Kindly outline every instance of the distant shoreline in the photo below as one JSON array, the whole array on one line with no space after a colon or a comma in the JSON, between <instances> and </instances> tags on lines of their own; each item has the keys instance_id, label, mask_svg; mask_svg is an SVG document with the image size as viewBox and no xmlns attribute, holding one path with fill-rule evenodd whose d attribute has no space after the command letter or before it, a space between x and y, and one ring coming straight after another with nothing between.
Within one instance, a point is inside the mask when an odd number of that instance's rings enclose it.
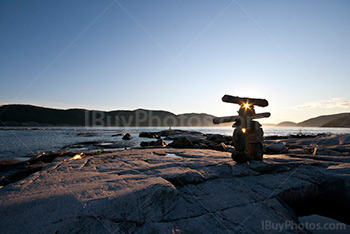
<instances>
[{"instance_id":1,"label":"distant shoreline","mask_svg":"<svg viewBox=\"0 0 350 234\"><path fill-rule=\"evenodd\" d=\"M162 110L148 110L144 109L130 110L100 111L96 110L76 109L68 109L66 110L41 107L30 105L13 104L0 106L0 126L21 127L86 127L84 126L93 127L97 126L112 127L202 127L227 127L232 125L232 123L228 123L217 125L213 124L213 120L216 116L204 113L195 113L175 114L171 112ZM276 124L267 123L262 126L295 127L331 127L350 128L350 113L338 113L340 114L325 115L314 117L298 123L286 121Z\"/></svg>"},{"instance_id":2,"label":"distant shoreline","mask_svg":"<svg viewBox=\"0 0 350 234\"><path fill-rule=\"evenodd\" d=\"M134 128L169 128L169 126L93 126L75 125L77 126L71 125L48 125L42 124L44 125L13 125L1 126L0 124L0 130L7 130L11 129L16 130L20 129L23 130L39 130L42 128L76 128L82 128L91 129L106 128L104 129L113 128L119 129ZM270 124L266 125L262 124L262 128L298 128L302 129L309 128L332 129L349 129L350 127L350 126L346 126L342 127L341 126L333 127L326 127L322 126L318 127L300 126L280 126L272 124ZM192 128L234 128L230 125L223 126L219 125L210 125L206 126L171 126L171 129Z\"/></svg>"}]
</instances>

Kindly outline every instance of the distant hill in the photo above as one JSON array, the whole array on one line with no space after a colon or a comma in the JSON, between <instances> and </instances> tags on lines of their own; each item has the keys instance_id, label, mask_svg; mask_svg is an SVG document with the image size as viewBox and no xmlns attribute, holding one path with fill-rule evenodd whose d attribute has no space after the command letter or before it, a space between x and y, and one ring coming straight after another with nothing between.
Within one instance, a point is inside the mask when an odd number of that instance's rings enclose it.
<instances>
[{"instance_id":1,"label":"distant hill","mask_svg":"<svg viewBox=\"0 0 350 234\"><path fill-rule=\"evenodd\" d=\"M168 111L156 110L146 110L144 109L130 110L101 111L81 109L69 109L65 110L59 109L41 107L30 105L13 104L0 106L0 126L118 126L122 127L165 126L167 127L172 126L231 126L232 122L218 125L214 125L212 121L215 116L203 113L190 113L177 115ZM340 113L342 114L325 115L309 119L299 123L287 121L279 123L275 126L294 127L350 127L350 113Z\"/></svg>"},{"instance_id":2,"label":"distant hill","mask_svg":"<svg viewBox=\"0 0 350 234\"><path fill-rule=\"evenodd\" d=\"M342 120L344 121L349 117L350 113L342 113L338 114L328 115L323 115L318 117L312 118L309 119L299 123L300 126L305 127L324 127L332 125L335 125L331 127L342 127Z\"/></svg>"},{"instance_id":3,"label":"distant hill","mask_svg":"<svg viewBox=\"0 0 350 234\"><path fill-rule=\"evenodd\" d=\"M261 123L263 127L275 127L276 125L277 124L267 123Z\"/></svg>"},{"instance_id":4,"label":"distant hill","mask_svg":"<svg viewBox=\"0 0 350 234\"><path fill-rule=\"evenodd\" d=\"M349 113L345 114L345 115L330 121L323 125L321 126L324 127L350 127L350 113Z\"/></svg>"},{"instance_id":5,"label":"distant hill","mask_svg":"<svg viewBox=\"0 0 350 234\"><path fill-rule=\"evenodd\" d=\"M211 126L213 125L212 121L215 116L204 114L199 114L195 113L176 115L168 111L139 109L131 111L127 110L105 111L100 111L81 109L70 109L66 110L40 107L29 105L18 105L6 105L0 106L0 126L28 126L120 126L124 127L139 126L193 126Z\"/></svg>"},{"instance_id":6,"label":"distant hill","mask_svg":"<svg viewBox=\"0 0 350 234\"><path fill-rule=\"evenodd\" d=\"M276 125L278 127L298 127L299 125L300 124L293 122L289 121L285 121L283 122L282 122Z\"/></svg>"}]
</instances>

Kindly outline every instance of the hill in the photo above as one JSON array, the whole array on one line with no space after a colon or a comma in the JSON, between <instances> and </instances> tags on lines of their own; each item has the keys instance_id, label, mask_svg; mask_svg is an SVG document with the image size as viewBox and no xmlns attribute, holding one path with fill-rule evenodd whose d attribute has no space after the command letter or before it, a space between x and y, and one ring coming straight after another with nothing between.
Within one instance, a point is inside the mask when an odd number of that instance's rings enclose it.
<instances>
[{"instance_id":1,"label":"hill","mask_svg":"<svg viewBox=\"0 0 350 234\"><path fill-rule=\"evenodd\" d=\"M196 114L196 113L176 115L168 111L139 109L131 111L130 110L102 111L79 109L71 109L65 110L41 107L29 105L6 105L0 106L0 126L112 126L131 127L154 126L211 126L213 125L212 121L215 116L204 114Z\"/></svg>"},{"instance_id":2,"label":"hill","mask_svg":"<svg viewBox=\"0 0 350 234\"><path fill-rule=\"evenodd\" d=\"M349 113L345 115L328 122L325 124L321 126L323 127L350 127L350 113Z\"/></svg>"},{"instance_id":3,"label":"hill","mask_svg":"<svg viewBox=\"0 0 350 234\"><path fill-rule=\"evenodd\" d=\"M323 115L318 117L312 118L309 119L299 123L300 126L305 127L325 127L329 125L329 123L332 123L332 121L336 121L334 123L335 126L331 126L334 127L341 127L341 120L338 119L346 118L348 117L350 113L341 113L339 114L327 115Z\"/></svg>"},{"instance_id":4,"label":"hill","mask_svg":"<svg viewBox=\"0 0 350 234\"><path fill-rule=\"evenodd\" d=\"M283 122L282 122L276 125L278 127L297 127L300 125L294 122L289 121L285 121Z\"/></svg>"},{"instance_id":5,"label":"hill","mask_svg":"<svg viewBox=\"0 0 350 234\"><path fill-rule=\"evenodd\" d=\"M219 125L215 125L211 122L215 116L203 113L190 113L177 115L168 111L139 109L135 110L126 110L104 111L80 109L69 109L65 110L59 109L41 107L30 105L13 104L0 106L0 126L109 126L132 127L157 126L231 126L233 123L228 123ZM350 127L350 113L339 113L341 114L324 115L308 119L300 123L296 123L289 121L281 122L275 126L286 127Z\"/></svg>"}]
</instances>

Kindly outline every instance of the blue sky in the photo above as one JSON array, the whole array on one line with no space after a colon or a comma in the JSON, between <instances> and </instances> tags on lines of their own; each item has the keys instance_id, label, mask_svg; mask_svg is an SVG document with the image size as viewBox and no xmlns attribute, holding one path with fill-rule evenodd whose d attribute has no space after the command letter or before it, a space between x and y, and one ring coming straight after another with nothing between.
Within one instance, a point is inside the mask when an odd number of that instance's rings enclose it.
<instances>
[{"instance_id":1,"label":"blue sky","mask_svg":"<svg viewBox=\"0 0 350 234\"><path fill-rule=\"evenodd\" d=\"M0 103L21 103L60 108L81 108L105 110L142 108L167 110L176 113L198 112L218 115L231 115L236 113L238 106L220 102L224 94L266 98L271 106L256 111L269 111L272 115L266 122L278 122L287 120L300 121L323 114L350 112L350 1L292 1L268 0L264 1L198 0L187 1L145 0L55 1L30 1L2 0L0 4Z\"/></svg>"}]
</instances>

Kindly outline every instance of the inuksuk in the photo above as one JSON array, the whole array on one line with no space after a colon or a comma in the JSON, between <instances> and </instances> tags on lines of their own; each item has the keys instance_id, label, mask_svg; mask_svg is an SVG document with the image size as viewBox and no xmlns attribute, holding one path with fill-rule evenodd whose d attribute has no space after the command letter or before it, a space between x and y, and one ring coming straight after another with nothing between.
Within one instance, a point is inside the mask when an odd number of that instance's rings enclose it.
<instances>
[{"instance_id":1,"label":"inuksuk","mask_svg":"<svg viewBox=\"0 0 350 234\"><path fill-rule=\"evenodd\" d=\"M232 154L232 159L238 163L245 163L254 160L263 160L263 131L259 122L253 120L253 119L264 118L271 116L268 112L257 114L255 112L254 106L267 107L269 102L265 99L261 99L224 95L222 99L223 102L238 104L241 105L237 116L218 117L213 119L214 124L218 124L228 122L235 122L232 127L236 128L233 133L233 143L235 150Z\"/></svg>"}]
</instances>

